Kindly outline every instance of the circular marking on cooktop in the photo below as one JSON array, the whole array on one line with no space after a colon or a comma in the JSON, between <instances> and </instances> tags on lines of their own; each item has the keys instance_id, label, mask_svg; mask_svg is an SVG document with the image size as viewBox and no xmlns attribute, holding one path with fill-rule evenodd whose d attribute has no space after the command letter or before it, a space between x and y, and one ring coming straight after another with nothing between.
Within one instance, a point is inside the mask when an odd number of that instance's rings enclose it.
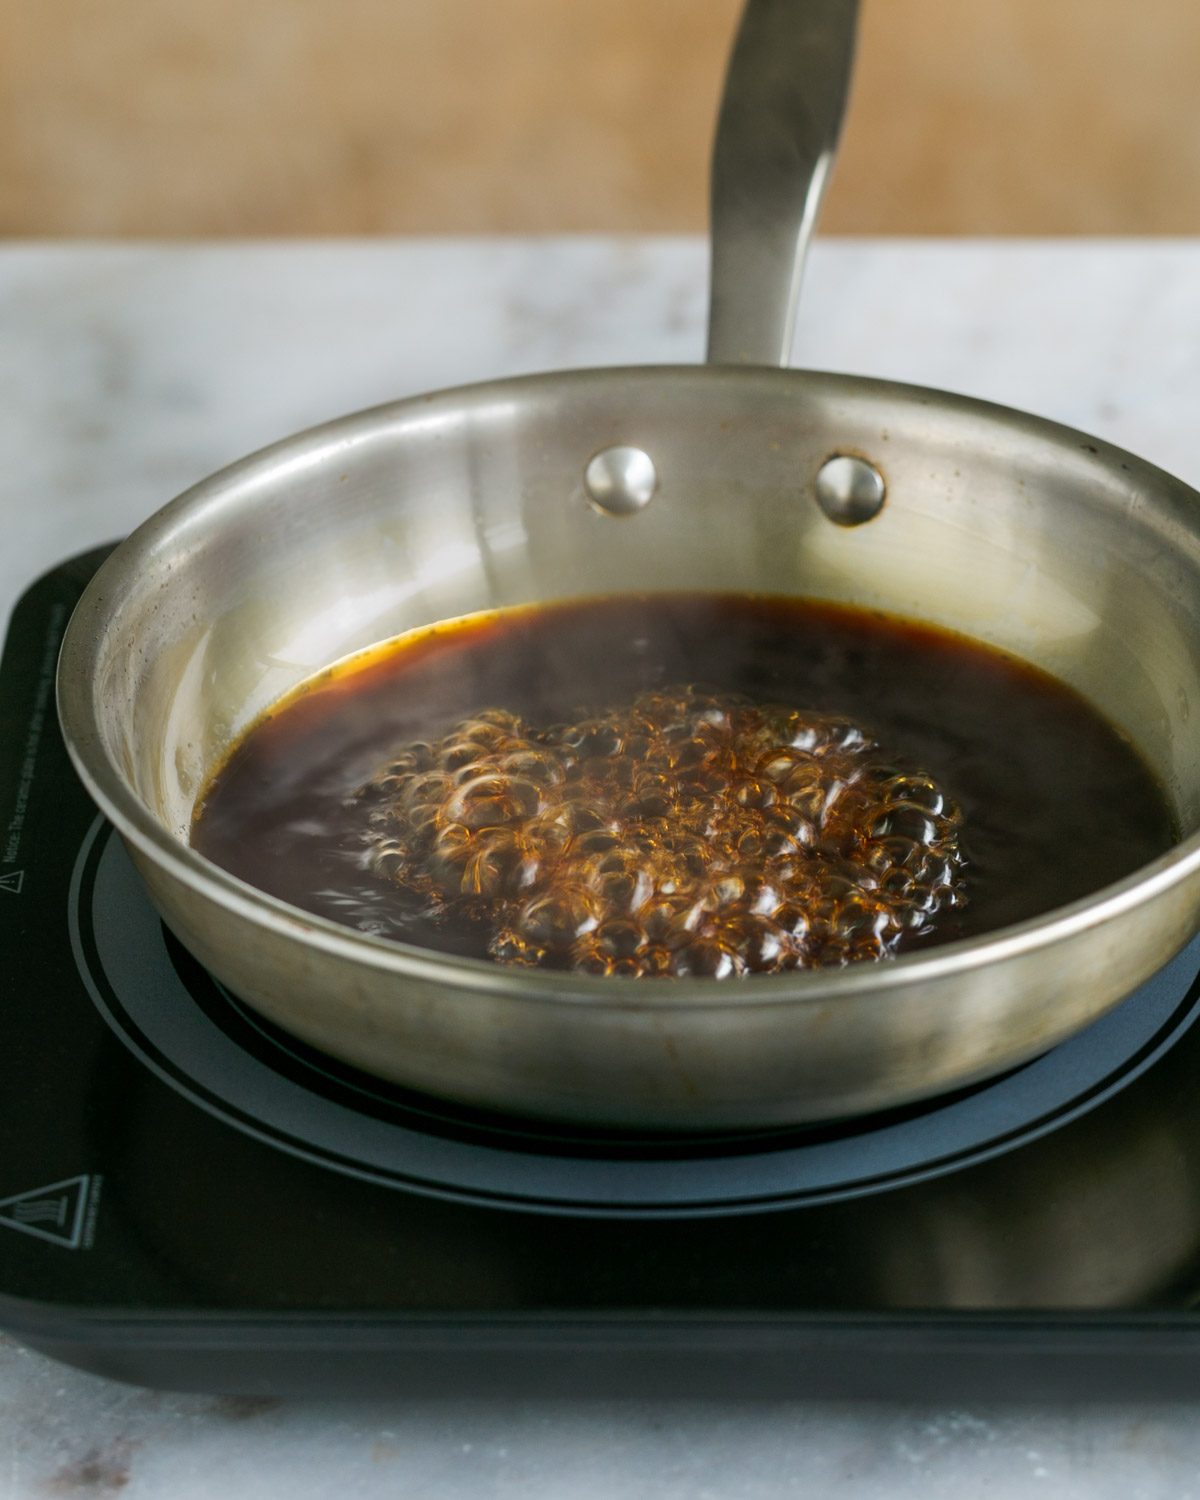
<instances>
[{"instance_id":1,"label":"circular marking on cooktop","mask_svg":"<svg viewBox=\"0 0 1200 1500\"><path fill-rule=\"evenodd\" d=\"M394 1188L510 1208L581 1215L661 1217L763 1211L792 1205L826 1203L895 1188L954 1171L1025 1144L1096 1107L1152 1065L1196 1019L1200 939L1184 951L1127 1001L1050 1053L994 1081L908 1111L810 1129L679 1140L564 1135L534 1123L492 1119L408 1093L324 1058L276 1029L213 980L169 938L122 846L101 819L85 838L72 876L69 919L73 950L88 992L113 1031L159 1078L196 1105L260 1141L337 1171Z\"/></svg>"}]
</instances>

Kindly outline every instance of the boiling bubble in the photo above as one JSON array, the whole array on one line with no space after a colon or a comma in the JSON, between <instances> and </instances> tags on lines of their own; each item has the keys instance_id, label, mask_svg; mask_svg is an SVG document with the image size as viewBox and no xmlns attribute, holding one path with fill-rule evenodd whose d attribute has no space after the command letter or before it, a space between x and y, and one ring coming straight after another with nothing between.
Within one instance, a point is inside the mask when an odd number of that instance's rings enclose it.
<instances>
[{"instance_id":1,"label":"boiling bubble","mask_svg":"<svg viewBox=\"0 0 1200 1500\"><path fill-rule=\"evenodd\" d=\"M886 958L902 942L933 932L940 915L966 900L959 810L931 776L884 753L862 727L843 718L689 687L644 693L633 702L578 721L538 728L501 709L487 709L454 726L439 742L403 745L360 792L366 865L374 874L419 896L436 918L467 916L485 924L491 956L500 963L611 975L725 978Z\"/></svg>"}]
</instances>

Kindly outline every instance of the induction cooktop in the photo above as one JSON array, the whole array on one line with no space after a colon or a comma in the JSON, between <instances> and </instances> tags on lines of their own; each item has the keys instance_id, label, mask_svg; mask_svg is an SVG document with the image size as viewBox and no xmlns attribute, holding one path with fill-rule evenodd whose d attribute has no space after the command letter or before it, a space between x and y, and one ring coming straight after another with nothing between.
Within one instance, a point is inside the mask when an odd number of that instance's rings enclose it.
<instances>
[{"instance_id":1,"label":"induction cooktop","mask_svg":"<svg viewBox=\"0 0 1200 1500\"><path fill-rule=\"evenodd\" d=\"M13 612L0 677L0 1324L32 1347L96 1372L149 1385L242 1393L318 1392L699 1394L757 1398L796 1394L1040 1396L1194 1392L1200 1378L1200 1131L1200 941L1171 957L1150 982L1078 1036L997 1080L898 1111L813 1127L684 1138L576 1131L460 1108L384 1083L319 1054L271 1025L205 972L160 923L120 842L75 779L56 726L52 685L59 641L73 605L107 548L70 559L32 585Z\"/></svg>"}]
</instances>

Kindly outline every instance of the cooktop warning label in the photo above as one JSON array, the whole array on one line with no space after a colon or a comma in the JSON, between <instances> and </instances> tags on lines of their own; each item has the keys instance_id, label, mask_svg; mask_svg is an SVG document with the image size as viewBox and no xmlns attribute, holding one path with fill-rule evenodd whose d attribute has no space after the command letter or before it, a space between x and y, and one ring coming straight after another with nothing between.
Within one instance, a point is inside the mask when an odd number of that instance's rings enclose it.
<instances>
[{"instance_id":1,"label":"cooktop warning label","mask_svg":"<svg viewBox=\"0 0 1200 1500\"><path fill-rule=\"evenodd\" d=\"M83 1174L22 1192L0 1200L0 1227L10 1228L70 1249L87 1248L92 1243L101 1179L97 1174Z\"/></svg>"},{"instance_id":2,"label":"cooktop warning label","mask_svg":"<svg viewBox=\"0 0 1200 1500\"><path fill-rule=\"evenodd\" d=\"M68 611L67 604L59 600L51 607L47 628L42 644L30 715L16 768L17 776L15 801L7 825L0 831L2 862L8 866L16 863L26 821L39 751L47 724L53 722L53 713L49 706L54 680L57 656ZM15 888L19 893L19 882Z\"/></svg>"}]
</instances>

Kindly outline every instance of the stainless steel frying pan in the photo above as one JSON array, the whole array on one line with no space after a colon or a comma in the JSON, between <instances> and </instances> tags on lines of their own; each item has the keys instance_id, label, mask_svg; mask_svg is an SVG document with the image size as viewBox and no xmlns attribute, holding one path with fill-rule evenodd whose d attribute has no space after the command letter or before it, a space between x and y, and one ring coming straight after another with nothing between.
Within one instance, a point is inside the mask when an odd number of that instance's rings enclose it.
<instances>
[{"instance_id":1,"label":"stainless steel frying pan","mask_svg":"<svg viewBox=\"0 0 1200 1500\"><path fill-rule=\"evenodd\" d=\"M458 1101L563 1121L676 1130L760 1126L866 1111L935 1093L1015 1064L1074 1032L1130 992L1200 927L1200 742L1189 721L1200 700L1200 496L1165 473L1100 441L1027 415L927 389L785 369L800 266L836 141L850 61L855 6L846 0L749 0L730 70L714 157L712 305L708 367L591 370L491 383L400 402L317 427L200 483L138 529L95 577L66 633L58 681L62 724L77 770L126 843L163 917L205 966L282 1026L364 1069ZM185 844L193 805L206 776L263 708L315 670L368 644L442 617L556 597L680 588L765 591L841 600L925 618L1008 648L1073 684L1131 736L1168 787L1184 837L1169 854L1090 899L996 934L886 963L742 981L653 983L512 970L380 941L294 910L207 863Z\"/></svg>"}]
</instances>

